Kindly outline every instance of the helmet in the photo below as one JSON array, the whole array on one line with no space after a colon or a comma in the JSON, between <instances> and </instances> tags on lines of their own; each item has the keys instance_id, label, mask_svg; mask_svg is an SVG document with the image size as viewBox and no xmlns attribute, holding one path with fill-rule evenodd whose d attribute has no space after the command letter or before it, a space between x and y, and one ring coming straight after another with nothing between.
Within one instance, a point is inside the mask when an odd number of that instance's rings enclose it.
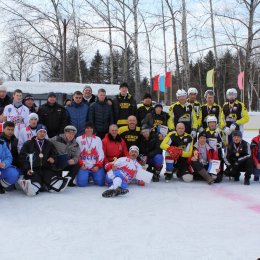
<instances>
[{"instance_id":1,"label":"helmet","mask_svg":"<svg viewBox=\"0 0 260 260\"><path fill-rule=\"evenodd\" d=\"M187 98L187 92L183 89L179 89L176 93L176 95L177 99L182 96L186 96Z\"/></svg>"},{"instance_id":2,"label":"helmet","mask_svg":"<svg viewBox=\"0 0 260 260\"><path fill-rule=\"evenodd\" d=\"M217 119L214 115L211 115L207 116L207 124L210 122L216 122L217 124Z\"/></svg>"},{"instance_id":3,"label":"helmet","mask_svg":"<svg viewBox=\"0 0 260 260\"><path fill-rule=\"evenodd\" d=\"M198 94L198 90L195 88L192 87L188 89L188 95L193 94Z\"/></svg>"},{"instance_id":4,"label":"helmet","mask_svg":"<svg viewBox=\"0 0 260 260\"><path fill-rule=\"evenodd\" d=\"M226 98L229 99L231 98L229 97L237 98L237 90L235 88L231 88L227 90L226 93Z\"/></svg>"},{"instance_id":5,"label":"helmet","mask_svg":"<svg viewBox=\"0 0 260 260\"><path fill-rule=\"evenodd\" d=\"M207 98L208 94L210 96L215 96L215 94L213 90L207 90L204 94L204 98Z\"/></svg>"}]
</instances>

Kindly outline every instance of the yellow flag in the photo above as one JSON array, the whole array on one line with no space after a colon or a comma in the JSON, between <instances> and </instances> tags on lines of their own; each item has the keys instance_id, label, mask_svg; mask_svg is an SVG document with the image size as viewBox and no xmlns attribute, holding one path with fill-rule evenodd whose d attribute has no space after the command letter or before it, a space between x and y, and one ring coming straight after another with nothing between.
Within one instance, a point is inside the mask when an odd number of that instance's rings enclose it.
<instances>
[{"instance_id":1,"label":"yellow flag","mask_svg":"<svg viewBox=\"0 0 260 260\"><path fill-rule=\"evenodd\" d=\"M214 87L214 69L212 69L208 71L207 74L206 81L207 87Z\"/></svg>"}]
</instances>

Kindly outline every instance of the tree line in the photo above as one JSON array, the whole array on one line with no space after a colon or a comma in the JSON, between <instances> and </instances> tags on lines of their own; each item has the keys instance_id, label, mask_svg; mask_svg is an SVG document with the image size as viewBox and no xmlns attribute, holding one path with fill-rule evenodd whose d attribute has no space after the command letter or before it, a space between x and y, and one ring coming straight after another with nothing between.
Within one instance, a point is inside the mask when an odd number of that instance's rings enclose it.
<instances>
[{"instance_id":1,"label":"tree line","mask_svg":"<svg viewBox=\"0 0 260 260\"><path fill-rule=\"evenodd\" d=\"M201 94L205 88L205 66L209 69L215 68L217 97L221 101L224 91L233 77L232 86L237 86L235 75L244 70L245 76L245 88L243 97L247 107L256 110L258 105L259 95L259 36L260 30L258 25L260 21L259 8L260 0L234 0L226 1L223 9L223 1L209 0L197 0L193 1L181 0L174 1L170 0L149 1L141 0L44 0L40 1L28 0L0 0L0 7L2 15L1 25L5 35L4 47L2 51L3 58L0 65L1 76L13 80L35 80L35 70L46 80L84 82L88 80L92 82L97 81L116 84L125 81L129 83L137 100L141 100L142 92L151 90L153 76L159 73L164 73L169 70L173 72L173 89L165 93L162 98L166 99L175 93L176 88L186 88L197 85ZM95 49L95 57L91 56L89 49L93 50L95 45L99 45L99 52ZM211 63L205 64L205 59L212 55ZM233 62L234 67L229 67L228 59Z\"/></svg>"}]
</instances>

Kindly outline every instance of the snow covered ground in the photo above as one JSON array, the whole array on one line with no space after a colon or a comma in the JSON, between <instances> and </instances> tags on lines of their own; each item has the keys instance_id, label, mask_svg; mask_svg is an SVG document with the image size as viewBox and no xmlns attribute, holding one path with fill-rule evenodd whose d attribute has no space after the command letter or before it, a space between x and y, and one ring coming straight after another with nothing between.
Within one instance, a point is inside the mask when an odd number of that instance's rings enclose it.
<instances>
[{"instance_id":1,"label":"snow covered ground","mask_svg":"<svg viewBox=\"0 0 260 260\"><path fill-rule=\"evenodd\" d=\"M0 260L31 259L65 260L70 259L192 259L204 260L208 259L239 260L257 259L260 255L260 223L260 184L252 181L250 186L243 186L242 177L240 183L235 183L226 179L220 184L208 185L203 182L184 183L175 179L168 184L163 181L142 187L131 185L129 194L123 197L104 199L101 195L105 188L91 186L87 188L68 188L64 193L58 194L42 193L32 199L17 191L10 192L0 196L0 243L1 247ZM251 140L251 137L257 135L256 131L247 131L246 140Z\"/></svg>"}]
</instances>

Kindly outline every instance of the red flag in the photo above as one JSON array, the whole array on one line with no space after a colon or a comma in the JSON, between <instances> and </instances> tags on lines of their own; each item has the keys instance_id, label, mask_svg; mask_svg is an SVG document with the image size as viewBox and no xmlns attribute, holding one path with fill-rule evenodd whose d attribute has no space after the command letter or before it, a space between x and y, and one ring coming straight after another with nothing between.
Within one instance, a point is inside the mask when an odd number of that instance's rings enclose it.
<instances>
[{"instance_id":1,"label":"red flag","mask_svg":"<svg viewBox=\"0 0 260 260\"><path fill-rule=\"evenodd\" d=\"M170 86L171 88L172 83L172 81L171 83L172 79L171 72L166 72L165 81L165 86L169 88Z\"/></svg>"},{"instance_id":2,"label":"red flag","mask_svg":"<svg viewBox=\"0 0 260 260\"><path fill-rule=\"evenodd\" d=\"M240 72L238 76L238 80L237 83L240 90L243 90L244 88L244 71L243 71L241 72Z\"/></svg>"},{"instance_id":3,"label":"red flag","mask_svg":"<svg viewBox=\"0 0 260 260\"><path fill-rule=\"evenodd\" d=\"M159 75L157 75L154 77L153 84L153 90L155 91L159 91Z\"/></svg>"}]
</instances>

